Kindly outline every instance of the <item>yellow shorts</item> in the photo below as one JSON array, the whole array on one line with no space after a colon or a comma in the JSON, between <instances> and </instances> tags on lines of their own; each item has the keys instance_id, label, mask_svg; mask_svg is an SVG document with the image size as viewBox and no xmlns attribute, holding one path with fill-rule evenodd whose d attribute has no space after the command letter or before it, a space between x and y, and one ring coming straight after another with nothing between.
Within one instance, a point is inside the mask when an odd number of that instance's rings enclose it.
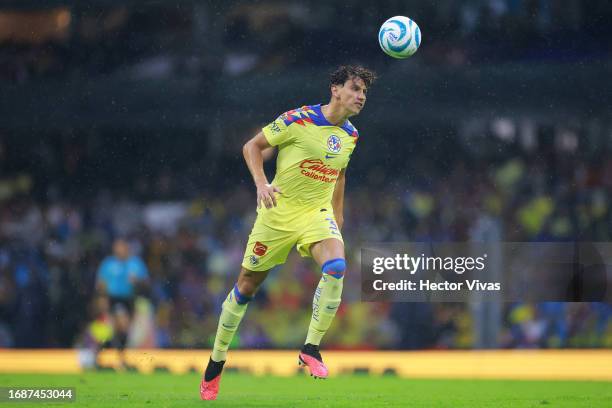
<instances>
[{"instance_id":1,"label":"yellow shorts","mask_svg":"<svg viewBox=\"0 0 612 408\"><path fill-rule=\"evenodd\" d=\"M342 236L335 219L331 206L324 208L310 209L289 217L273 209L269 210L263 209L258 211L258 215L249 238L244 255L242 265L245 269L253 271L266 271L277 265L285 263L287 256L294 245L302 257L310 257L310 246L314 243L330 238L334 238L343 242Z\"/></svg>"}]
</instances>

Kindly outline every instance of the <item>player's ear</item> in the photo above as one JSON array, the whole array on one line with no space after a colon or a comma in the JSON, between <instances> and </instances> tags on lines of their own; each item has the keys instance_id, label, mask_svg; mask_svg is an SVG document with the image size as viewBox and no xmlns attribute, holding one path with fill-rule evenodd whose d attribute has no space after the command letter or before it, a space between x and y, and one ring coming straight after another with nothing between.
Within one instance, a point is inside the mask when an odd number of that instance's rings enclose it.
<instances>
[{"instance_id":1,"label":"player's ear","mask_svg":"<svg viewBox=\"0 0 612 408\"><path fill-rule=\"evenodd\" d=\"M339 85L335 84L333 86L332 84L330 89L332 97L339 97Z\"/></svg>"}]
</instances>

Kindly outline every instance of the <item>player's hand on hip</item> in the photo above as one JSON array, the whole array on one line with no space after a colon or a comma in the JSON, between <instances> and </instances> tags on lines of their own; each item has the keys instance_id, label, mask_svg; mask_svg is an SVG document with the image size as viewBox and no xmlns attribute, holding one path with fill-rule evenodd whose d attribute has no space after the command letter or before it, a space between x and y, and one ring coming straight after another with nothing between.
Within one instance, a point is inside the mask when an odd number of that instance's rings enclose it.
<instances>
[{"instance_id":1,"label":"player's hand on hip","mask_svg":"<svg viewBox=\"0 0 612 408\"><path fill-rule=\"evenodd\" d=\"M257 205L259 209L263 205L268 209L272 208L277 206L277 202L276 200L275 193L281 193L281 190L277 187L270 184L263 184L257 186Z\"/></svg>"}]
</instances>

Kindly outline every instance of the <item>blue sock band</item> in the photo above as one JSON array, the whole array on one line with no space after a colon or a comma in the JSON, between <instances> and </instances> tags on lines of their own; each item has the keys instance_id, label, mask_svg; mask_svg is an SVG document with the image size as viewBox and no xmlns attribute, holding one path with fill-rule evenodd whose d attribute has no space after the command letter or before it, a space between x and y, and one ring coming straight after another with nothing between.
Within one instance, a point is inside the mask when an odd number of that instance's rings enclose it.
<instances>
[{"instance_id":1,"label":"blue sock band","mask_svg":"<svg viewBox=\"0 0 612 408\"><path fill-rule=\"evenodd\" d=\"M241 305L245 304L252 300L252 297L241 294L238 289L237 285L236 283L233 289L233 293L237 303Z\"/></svg>"},{"instance_id":2,"label":"blue sock band","mask_svg":"<svg viewBox=\"0 0 612 408\"><path fill-rule=\"evenodd\" d=\"M343 278L346 268L346 264L345 259L341 258L336 258L325 262L322 266L322 272L337 279Z\"/></svg>"}]
</instances>

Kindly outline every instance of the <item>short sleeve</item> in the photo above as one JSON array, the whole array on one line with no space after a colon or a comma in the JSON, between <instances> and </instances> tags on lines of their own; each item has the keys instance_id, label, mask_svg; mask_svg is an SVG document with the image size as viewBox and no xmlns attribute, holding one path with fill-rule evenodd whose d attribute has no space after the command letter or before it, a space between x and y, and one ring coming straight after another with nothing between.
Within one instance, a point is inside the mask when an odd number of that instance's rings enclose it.
<instances>
[{"instance_id":1,"label":"short sleeve","mask_svg":"<svg viewBox=\"0 0 612 408\"><path fill-rule=\"evenodd\" d=\"M291 132L287 120L287 113L284 113L275 120L266 126L262 130L264 135L271 146L277 146L289 142L291 139Z\"/></svg>"},{"instance_id":2,"label":"short sleeve","mask_svg":"<svg viewBox=\"0 0 612 408\"><path fill-rule=\"evenodd\" d=\"M130 264L129 273L135 276L136 278L141 279L147 279L148 277L148 272L147 268L145 264L141 259L137 257L133 257L131 260Z\"/></svg>"},{"instance_id":3,"label":"short sleeve","mask_svg":"<svg viewBox=\"0 0 612 408\"><path fill-rule=\"evenodd\" d=\"M350 154L347 158L346 162L341 166L341 169L345 169L347 168L351 158L351 156Z\"/></svg>"}]
</instances>

